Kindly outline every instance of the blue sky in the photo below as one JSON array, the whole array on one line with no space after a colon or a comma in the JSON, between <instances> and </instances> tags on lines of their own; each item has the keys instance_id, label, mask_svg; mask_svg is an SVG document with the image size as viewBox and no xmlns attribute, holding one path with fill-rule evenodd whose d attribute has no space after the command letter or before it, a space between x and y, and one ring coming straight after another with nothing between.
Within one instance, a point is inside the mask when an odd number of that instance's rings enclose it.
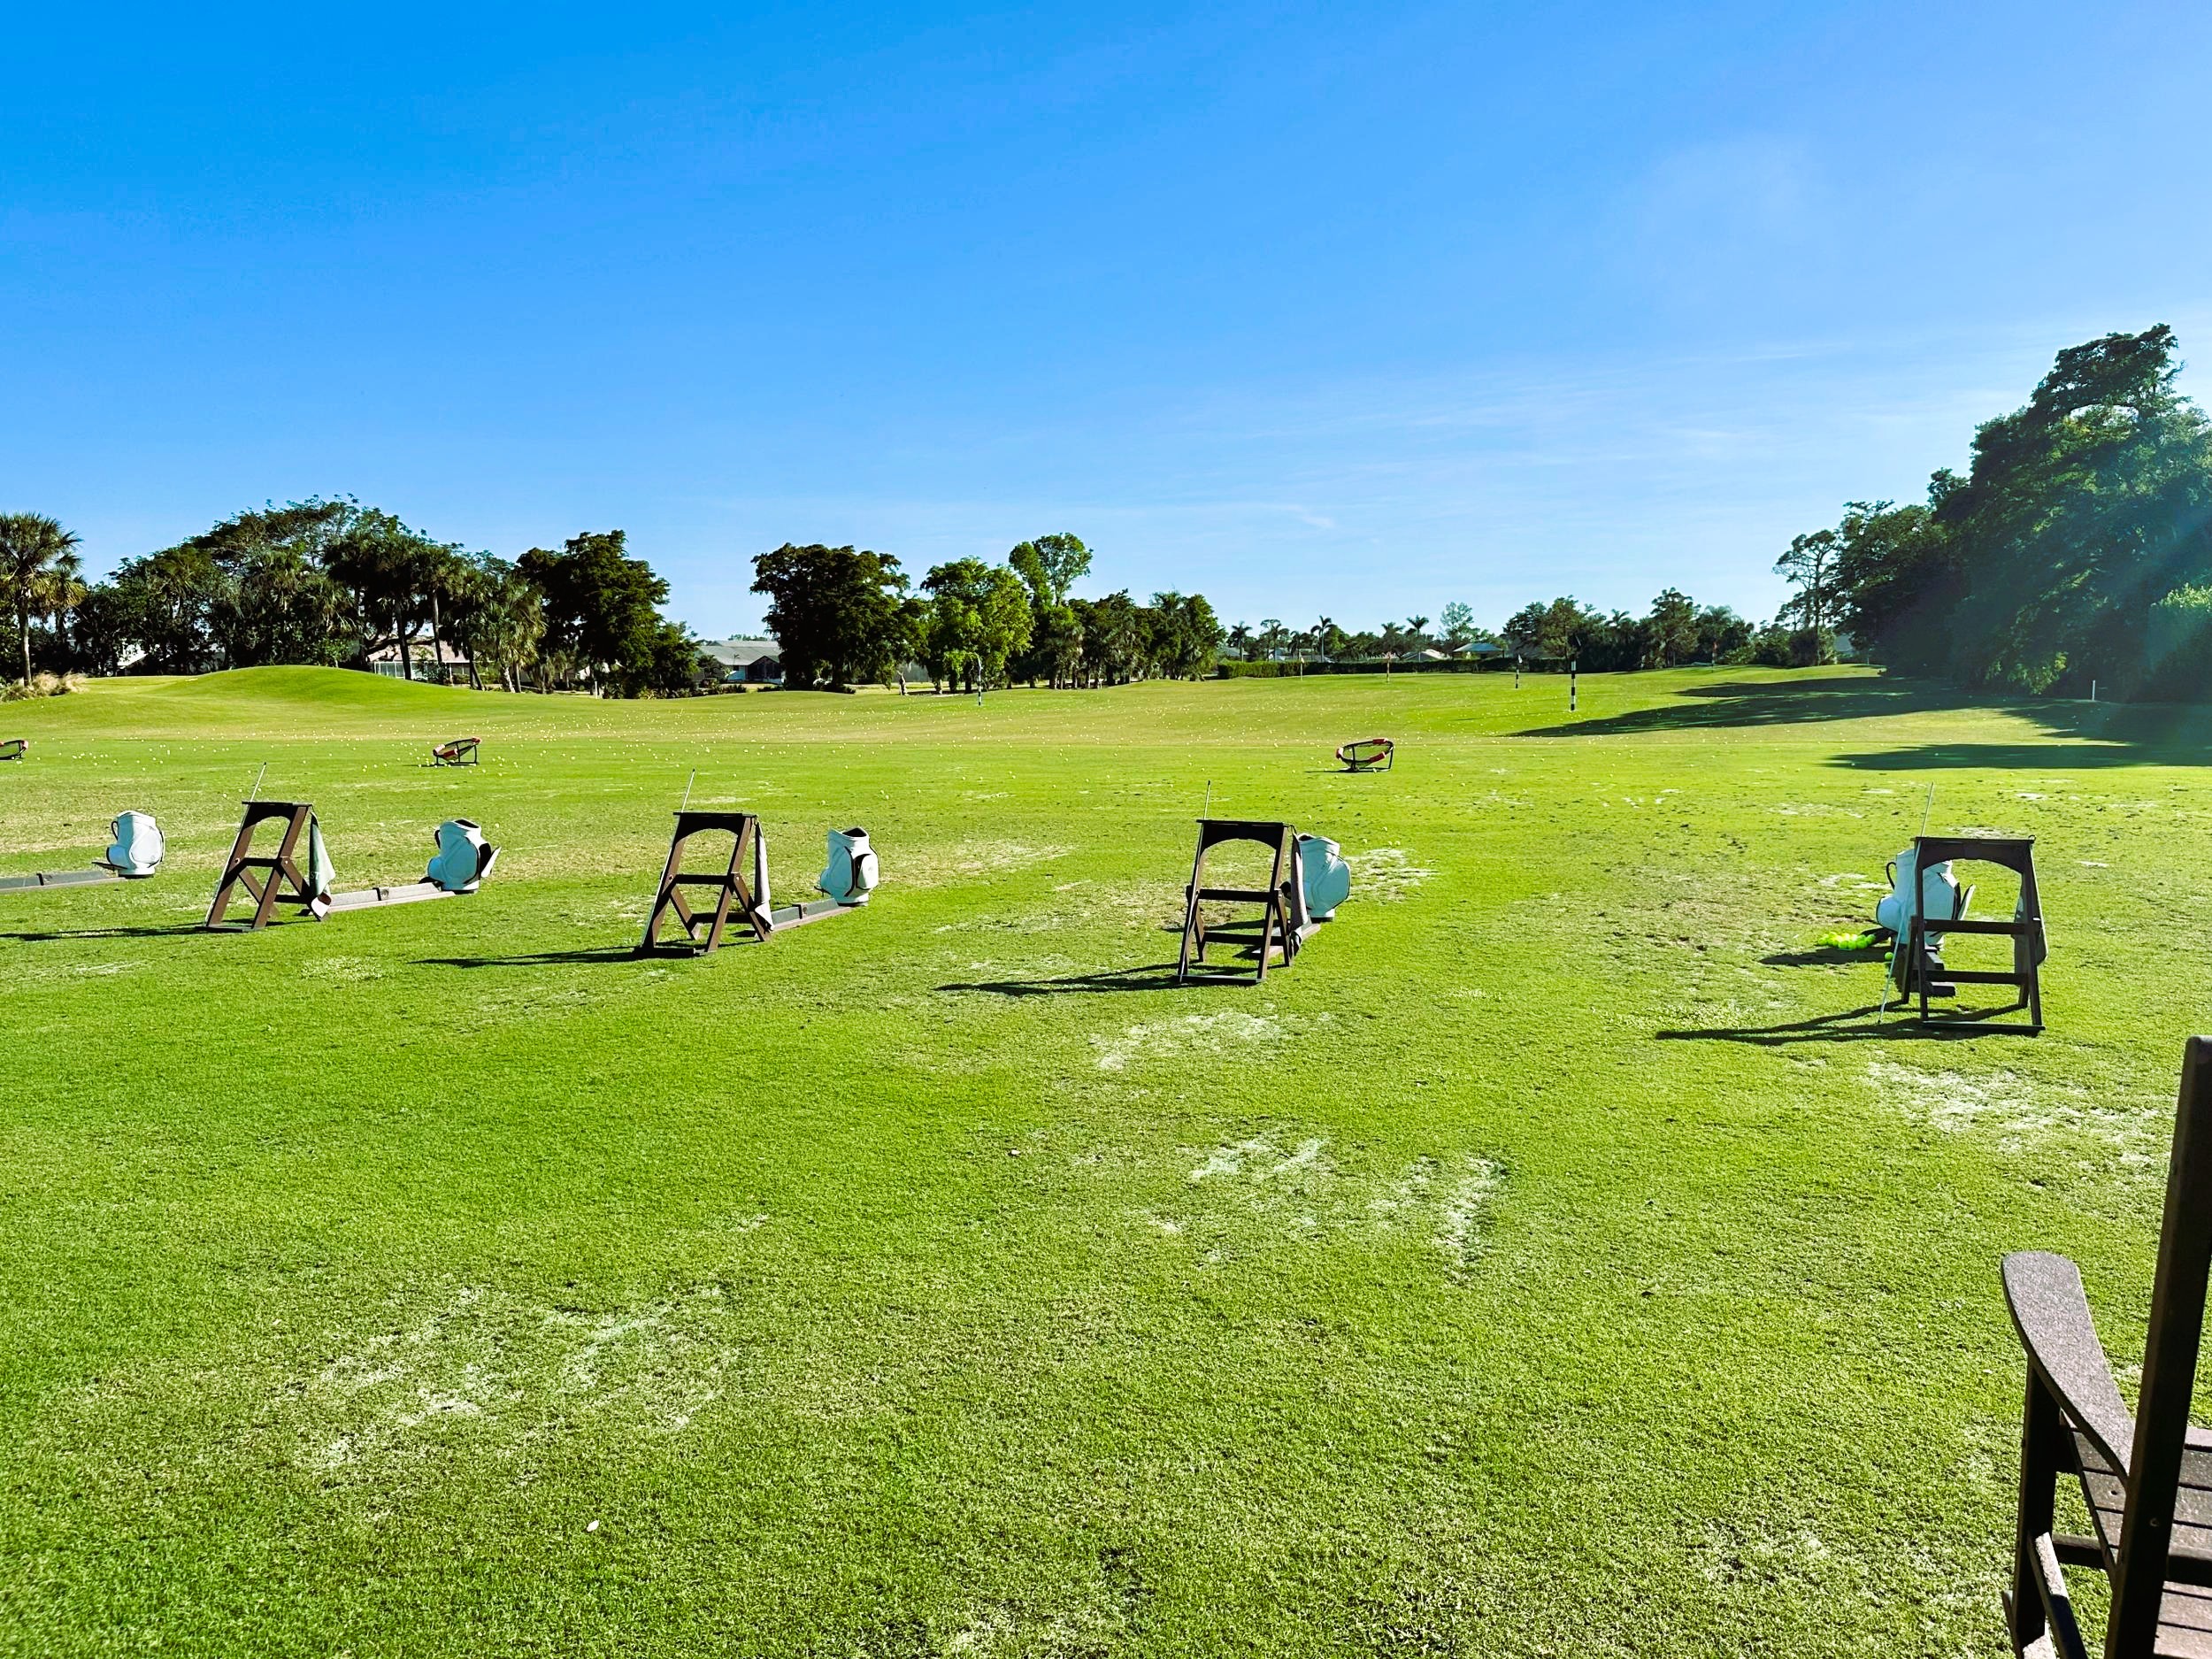
<instances>
[{"instance_id":1,"label":"blue sky","mask_svg":"<svg viewBox=\"0 0 2212 1659\"><path fill-rule=\"evenodd\" d=\"M1853 497L1917 495L1931 468L1962 463L1974 422L2019 403L2061 345L2166 320L2212 372L2212 170L2203 159L2212 6L1913 4L1219 5L982 11L892 7L201 8L16 13L0 135L0 507L62 517L99 570L265 500L349 493L441 537L505 553L618 525L674 586L671 613L717 635L757 621L749 557L784 540L860 542L926 566L1070 528L1097 549L1094 588L1202 589L1227 618L1375 623L1466 600L1486 623L1554 593L1637 609L1665 584L1763 615L1776 603L1775 553Z\"/></svg>"}]
</instances>

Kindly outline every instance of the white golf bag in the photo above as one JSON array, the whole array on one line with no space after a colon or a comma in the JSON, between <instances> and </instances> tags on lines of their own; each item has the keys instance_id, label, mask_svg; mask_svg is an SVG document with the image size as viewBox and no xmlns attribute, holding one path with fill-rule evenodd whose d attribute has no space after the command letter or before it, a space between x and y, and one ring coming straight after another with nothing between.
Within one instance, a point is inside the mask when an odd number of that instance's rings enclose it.
<instances>
[{"instance_id":1,"label":"white golf bag","mask_svg":"<svg viewBox=\"0 0 2212 1659\"><path fill-rule=\"evenodd\" d=\"M855 905L864 904L879 881L878 864L864 829L856 827L845 831L830 831L827 835L828 864L817 883L818 889L840 904Z\"/></svg>"},{"instance_id":2,"label":"white golf bag","mask_svg":"<svg viewBox=\"0 0 2212 1659\"><path fill-rule=\"evenodd\" d=\"M1915 913L1914 885L1917 849L1907 849L1888 866L1893 890L1877 903L1877 925L1901 938L1908 933ZM1972 888L1963 887L1953 878L1949 863L1937 863L1920 875L1922 912L1929 920L1949 921L1962 919Z\"/></svg>"},{"instance_id":3,"label":"white golf bag","mask_svg":"<svg viewBox=\"0 0 2212 1659\"><path fill-rule=\"evenodd\" d=\"M1963 919L1974 889L1962 886L1953 878L1948 862L1934 864L1924 872L1916 872L1916 849L1907 849L1889 865L1893 890L1877 903L1877 924L1896 938L1890 962L1890 976L1901 992L1910 994L1920 979L1928 981L1932 995L1951 995L1951 987L1939 978L1945 969L1939 952L1939 935L1923 940L1916 960L1909 948L1911 926L1915 917L1915 879L1918 877L1920 915L1931 923Z\"/></svg>"},{"instance_id":4,"label":"white golf bag","mask_svg":"<svg viewBox=\"0 0 2212 1659\"><path fill-rule=\"evenodd\" d=\"M485 842L480 824L465 818L443 822L433 833L440 851L430 860L425 879L450 894L473 893L482 879L490 874L498 856L496 849Z\"/></svg>"},{"instance_id":5,"label":"white golf bag","mask_svg":"<svg viewBox=\"0 0 2212 1659\"><path fill-rule=\"evenodd\" d=\"M111 828L115 841L107 849L105 862L119 875L131 879L150 877L157 872L165 852L165 840L155 820L150 815L131 810L117 817Z\"/></svg>"},{"instance_id":6,"label":"white golf bag","mask_svg":"<svg viewBox=\"0 0 2212 1659\"><path fill-rule=\"evenodd\" d=\"M1299 913L1294 919L1295 926L1332 919L1336 908L1349 895L1350 874L1338 843L1317 834L1302 834L1297 838Z\"/></svg>"}]
</instances>

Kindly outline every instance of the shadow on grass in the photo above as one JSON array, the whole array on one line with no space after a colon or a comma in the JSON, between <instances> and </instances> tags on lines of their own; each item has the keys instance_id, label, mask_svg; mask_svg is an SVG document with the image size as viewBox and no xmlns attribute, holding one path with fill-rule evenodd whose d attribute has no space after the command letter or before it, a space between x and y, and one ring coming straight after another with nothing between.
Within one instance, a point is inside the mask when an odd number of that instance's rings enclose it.
<instances>
[{"instance_id":1,"label":"shadow on grass","mask_svg":"<svg viewBox=\"0 0 2212 1659\"><path fill-rule=\"evenodd\" d=\"M626 946L559 951L549 951L500 956L450 956L417 959L414 965L439 965L463 968L550 966L624 963L644 959L635 956L634 948ZM686 952L668 951L656 954L671 957L682 957Z\"/></svg>"},{"instance_id":2,"label":"shadow on grass","mask_svg":"<svg viewBox=\"0 0 2212 1659\"><path fill-rule=\"evenodd\" d=\"M1864 964L1881 962L1881 950L1848 950L1829 946L1816 946L1777 952L1760 958L1763 965L1785 967L1800 966Z\"/></svg>"},{"instance_id":3,"label":"shadow on grass","mask_svg":"<svg viewBox=\"0 0 2212 1659\"><path fill-rule=\"evenodd\" d=\"M2142 743L2057 734L2051 741L2019 743L1940 743L1832 757L1827 764L1836 767L1879 772L1905 772L1947 769L2033 770L2054 773L2078 769L2151 764L2200 764L2212 756L2204 747L2171 742Z\"/></svg>"},{"instance_id":4,"label":"shadow on grass","mask_svg":"<svg viewBox=\"0 0 2212 1659\"><path fill-rule=\"evenodd\" d=\"M152 926L119 926L69 931L48 930L31 930L17 932L0 932L0 941L17 942L50 942L61 941L180 936L207 932L199 923Z\"/></svg>"},{"instance_id":5,"label":"shadow on grass","mask_svg":"<svg viewBox=\"0 0 2212 1659\"><path fill-rule=\"evenodd\" d=\"M1143 967L1046 979L947 983L934 987L941 992L976 992L1014 997L1173 989L1177 984L1173 963Z\"/></svg>"},{"instance_id":6,"label":"shadow on grass","mask_svg":"<svg viewBox=\"0 0 2212 1659\"><path fill-rule=\"evenodd\" d=\"M1975 1027L1924 1025L1909 1007L1892 1004L1886 1021L1872 1023L1883 1008L1878 1003L1796 1022L1764 1027L1722 1027L1657 1031L1654 1040L1663 1041L1721 1041L1774 1048L1811 1042L1846 1042L1867 1041L1970 1041L1986 1036L2035 1034L2028 1026L1990 1022ZM2013 1011L2013 1004L1986 1010L1947 1010L1942 1018L1954 1019Z\"/></svg>"},{"instance_id":7,"label":"shadow on grass","mask_svg":"<svg viewBox=\"0 0 2212 1659\"><path fill-rule=\"evenodd\" d=\"M1854 719L1933 710L1993 706L1989 701L1935 682L1882 677L1829 675L1782 681L1727 680L1685 687L1665 704L1613 715L1529 728L1513 734L1524 737L1571 737L1628 735L1698 728L1735 728Z\"/></svg>"}]
</instances>

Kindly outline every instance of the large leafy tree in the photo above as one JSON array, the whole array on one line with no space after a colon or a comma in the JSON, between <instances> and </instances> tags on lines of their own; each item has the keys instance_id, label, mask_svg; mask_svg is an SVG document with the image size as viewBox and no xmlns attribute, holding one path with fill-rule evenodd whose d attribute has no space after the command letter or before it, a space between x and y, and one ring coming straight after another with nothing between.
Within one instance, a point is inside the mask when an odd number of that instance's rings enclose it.
<instances>
[{"instance_id":1,"label":"large leafy tree","mask_svg":"<svg viewBox=\"0 0 2212 1659\"><path fill-rule=\"evenodd\" d=\"M548 655L572 682L580 674L588 674L595 694L633 686L659 649L662 621L657 608L667 599L667 584L645 562L626 557L625 533L618 530L571 536L558 552L532 548L517 560L516 568L541 595Z\"/></svg>"},{"instance_id":2,"label":"large leafy tree","mask_svg":"<svg viewBox=\"0 0 2212 1659\"><path fill-rule=\"evenodd\" d=\"M280 547L247 552L216 583L209 606L209 632L226 662L238 666L273 664L339 664L356 649L357 611L352 595L326 572L296 549Z\"/></svg>"},{"instance_id":3,"label":"large leafy tree","mask_svg":"<svg viewBox=\"0 0 2212 1659\"><path fill-rule=\"evenodd\" d=\"M821 683L838 688L857 681L885 680L918 649L914 617L905 603L907 581L895 557L848 546L787 544L756 557L753 591L769 596L765 624L777 641L787 684L802 687Z\"/></svg>"},{"instance_id":4,"label":"large leafy tree","mask_svg":"<svg viewBox=\"0 0 2212 1659\"><path fill-rule=\"evenodd\" d=\"M1852 502L1836 527L1835 580L1839 602L1836 622L1851 632L1857 642L1895 667L1918 671L1940 671L1947 665L1951 647L1950 619L1963 591L1957 542L1941 512L1940 502L1955 490L1959 480L1948 471L1938 473L1931 485L1931 504Z\"/></svg>"},{"instance_id":5,"label":"large leafy tree","mask_svg":"<svg viewBox=\"0 0 2212 1659\"><path fill-rule=\"evenodd\" d=\"M1027 648L1032 636L1033 618L1028 588L1012 569L964 558L932 568L921 585L929 596L928 661L933 675L979 689L1002 682L1008 661Z\"/></svg>"},{"instance_id":6,"label":"large leafy tree","mask_svg":"<svg viewBox=\"0 0 2212 1659\"><path fill-rule=\"evenodd\" d=\"M1813 534L1832 551L1835 618L1900 668L1948 672L1968 681L2031 691L2086 691L2092 680L2124 691L2154 671L2168 693L2177 682L2152 659L2153 614L2183 615L2189 605L2157 611L2166 596L2212 581L2212 423L2176 388L2177 341L2163 324L2138 334L2113 334L2062 350L2024 406L1978 429L1968 473L1936 472L1924 504L1852 502L1835 528Z\"/></svg>"},{"instance_id":7,"label":"large leafy tree","mask_svg":"<svg viewBox=\"0 0 2212 1659\"><path fill-rule=\"evenodd\" d=\"M453 637L468 653L472 676L480 687L482 670L488 666L506 689L521 692L525 672L535 664L545 631L544 603L537 588L511 562L481 553L466 562L465 577L455 584L450 601Z\"/></svg>"},{"instance_id":8,"label":"large leafy tree","mask_svg":"<svg viewBox=\"0 0 2212 1659\"><path fill-rule=\"evenodd\" d=\"M419 534L387 511L342 503L322 556L326 568L356 596L364 626L357 657L362 659L388 645L397 647L403 673L411 679L416 631L434 621L432 591L451 584L459 558L458 549Z\"/></svg>"},{"instance_id":9,"label":"large leafy tree","mask_svg":"<svg viewBox=\"0 0 2212 1659\"><path fill-rule=\"evenodd\" d=\"M1041 676L1054 687L1073 681L1080 668L1082 637L1080 618L1067 599L1072 584L1090 571L1092 552L1072 534L1061 533L1023 542L1010 551L1007 563L1029 589L1032 614L1030 640L1015 659L1014 671L1033 683Z\"/></svg>"},{"instance_id":10,"label":"large leafy tree","mask_svg":"<svg viewBox=\"0 0 2212 1659\"><path fill-rule=\"evenodd\" d=\"M2176 342L2163 325L2138 334L2113 334L2062 351L2026 406L1978 429L1968 480L1945 506L1969 584L1955 620L1954 661L1970 679L2034 691L2131 679L2140 669L2146 626L2152 604L2177 588L2212 579L2212 433L2202 412L2176 390Z\"/></svg>"},{"instance_id":11,"label":"large leafy tree","mask_svg":"<svg viewBox=\"0 0 2212 1659\"><path fill-rule=\"evenodd\" d=\"M1072 601L1082 632L1080 659L1082 675L1094 687L1133 680L1142 669L1146 634L1141 610L1125 589L1094 601Z\"/></svg>"},{"instance_id":12,"label":"large leafy tree","mask_svg":"<svg viewBox=\"0 0 2212 1659\"><path fill-rule=\"evenodd\" d=\"M1830 528L1796 536L1773 567L1789 581L1795 591L1782 610L1785 616L1802 627L1816 629L1833 626L1837 606L1837 565L1840 549L1838 534Z\"/></svg>"},{"instance_id":13,"label":"large leafy tree","mask_svg":"<svg viewBox=\"0 0 2212 1659\"><path fill-rule=\"evenodd\" d=\"M1671 586L1656 595L1642 630L1647 650L1645 660L1651 667L1670 667L1691 660L1698 652L1701 641L1698 609L1689 596Z\"/></svg>"},{"instance_id":14,"label":"large leafy tree","mask_svg":"<svg viewBox=\"0 0 2212 1659\"><path fill-rule=\"evenodd\" d=\"M54 615L73 606L83 592L76 549L80 540L50 517L34 513L0 514L0 598L15 622L21 649L22 678L27 686L32 675L32 623L35 618Z\"/></svg>"}]
</instances>

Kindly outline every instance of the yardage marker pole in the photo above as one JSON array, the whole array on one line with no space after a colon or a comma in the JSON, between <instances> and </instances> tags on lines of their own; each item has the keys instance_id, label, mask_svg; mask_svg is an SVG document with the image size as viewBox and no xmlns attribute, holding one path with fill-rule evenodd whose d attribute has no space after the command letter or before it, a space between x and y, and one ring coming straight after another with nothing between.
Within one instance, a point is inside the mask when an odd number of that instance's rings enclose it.
<instances>
[{"instance_id":1,"label":"yardage marker pole","mask_svg":"<svg viewBox=\"0 0 2212 1659\"><path fill-rule=\"evenodd\" d=\"M1577 711L1578 698L1578 659L1571 658L1570 673L1570 713Z\"/></svg>"}]
</instances>

